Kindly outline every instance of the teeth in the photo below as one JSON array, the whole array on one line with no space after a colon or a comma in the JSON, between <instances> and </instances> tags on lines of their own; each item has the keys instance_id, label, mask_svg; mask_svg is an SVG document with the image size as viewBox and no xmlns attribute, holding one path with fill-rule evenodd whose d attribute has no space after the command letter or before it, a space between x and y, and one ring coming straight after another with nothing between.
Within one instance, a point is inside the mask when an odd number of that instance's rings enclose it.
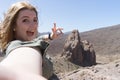
<instances>
[{"instance_id":1,"label":"teeth","mask_svg":"<svg viewBox=\"0 0 120 80\"><path fill-rule=\"evenodd\" d=\"M27 32L28 37L29 36L33 36L34 32L28 31Z\"/></svg>"}]
</instances>

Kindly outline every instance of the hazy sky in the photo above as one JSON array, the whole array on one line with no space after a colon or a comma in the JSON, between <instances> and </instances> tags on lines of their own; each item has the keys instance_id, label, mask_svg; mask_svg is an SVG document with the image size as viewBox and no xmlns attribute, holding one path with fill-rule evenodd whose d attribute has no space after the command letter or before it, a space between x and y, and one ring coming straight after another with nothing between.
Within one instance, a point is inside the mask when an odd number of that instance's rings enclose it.
<instances>
[{"instance_id":1,"label":"hazy sky","mask_svg":"<svg viewBox=\"0 0 120 80\"><path fill-rule=\"evenodd\" d=\"M32 4L37 7L37 9L39 13L39 32L45 32L50 31L53 26L53 23L56 22L58 27L63 27L64 29L63 31L65 32L70 31L74 29L78 29L81 32L95 29L103 27L105 27L118 24L120 23L120 0L27 0ZM0 3L0 20L2 19L3 15L6 11L10 5L18 1L23 1L21 0L1 0Z\"/></svg>"}]
</instances>

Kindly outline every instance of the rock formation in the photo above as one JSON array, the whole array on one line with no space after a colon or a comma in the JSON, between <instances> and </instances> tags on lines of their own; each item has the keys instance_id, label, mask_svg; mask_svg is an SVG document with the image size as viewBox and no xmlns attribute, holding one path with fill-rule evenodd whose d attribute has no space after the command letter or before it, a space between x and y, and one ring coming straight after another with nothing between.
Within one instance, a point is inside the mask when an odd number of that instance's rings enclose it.
<instances>
[{"instance_id":1,"label":"rock formation","mask_svg":"<svg viewBox=\"0 0 120 80\"><path fill-rule=\"evenodd\" d=\"M96 64L96 57L94 49L92 44L88 41L87 40L81 41L80 38L79 32L76 30L75 30L70 34L69 34L68 38L66 40L63 51L62 56L63 56L72 62L78 65L87 66L91 66L95 64Z\"/></svg>"},{"instance_id":2,"label":"rock formation","mask_svg":"<svg viewBox=\"0 0 120 80\"><path fill-rule=\"evenodd\" d=\"M66 40L63 51L62 56L64 56L69 60L74 63L78 65L82 65L83 61L83 57L81 45L80 46L81 43L79 33L77 30L74 30L68 37Z\"/></svg>"}]
</instances>

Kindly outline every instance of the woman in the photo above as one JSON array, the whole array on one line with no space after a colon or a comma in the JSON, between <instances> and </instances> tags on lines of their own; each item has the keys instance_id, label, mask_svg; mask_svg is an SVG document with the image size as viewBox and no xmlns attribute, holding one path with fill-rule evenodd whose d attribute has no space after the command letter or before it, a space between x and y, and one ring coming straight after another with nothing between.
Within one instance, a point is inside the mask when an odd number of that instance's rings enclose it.
<instances>
[{"instance_id":1,"label":"woman","mask_svg":"<svg viewBox=\"0 0 120 80\"><path fill-rule=\"evenodd\" d=\"M1 61L0 66L0 80L38 80L45 80L51 76L51 72L49 76L48 72L45 72L46 75L43 78L42 73L44 74L45 73L41 70L45 71L41 68L44 68L44 64L45 63L47 63L48 63L47 65L51 64L49 60L44 53L45 49L48 47L48 43L45 41L43 40L47 38L52 39L57 38L55 37L59 35L62 33L57 33L58 29L61 32L62 29L60 28L53 30L53 32L54 33L43 36L38 36L38 14L36 8L30 4L26 2L19 2L12 5L5 15L4 19L1 24L1 43L2 41L1 45L2 49L6 55L5 59ZM44 61L44 62L43 64L43 59ZM45 66L46 69L46 64L45 65ZM52 67L51 65L50 67ZM49 71L48 69L47 71ZM45 77L47 78L44 78Z\"/></svg>"}]
</instances>

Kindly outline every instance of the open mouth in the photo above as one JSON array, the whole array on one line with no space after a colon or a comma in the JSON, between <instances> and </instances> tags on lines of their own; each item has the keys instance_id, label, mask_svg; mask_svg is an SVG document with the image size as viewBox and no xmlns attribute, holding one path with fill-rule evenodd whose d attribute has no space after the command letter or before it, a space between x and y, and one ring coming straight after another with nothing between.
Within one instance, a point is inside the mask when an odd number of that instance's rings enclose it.
<instances>
[{"instance_id":1,"label":"open mouth","mask_svg":"<svg viewBox=\"0 0 120 80\"><path fill-rule=\"evenodd\" d=\"M33 36L34 34L34 32L30 31L28 31L26 32L28 36Z\"/></svg>"}]
</instances>

